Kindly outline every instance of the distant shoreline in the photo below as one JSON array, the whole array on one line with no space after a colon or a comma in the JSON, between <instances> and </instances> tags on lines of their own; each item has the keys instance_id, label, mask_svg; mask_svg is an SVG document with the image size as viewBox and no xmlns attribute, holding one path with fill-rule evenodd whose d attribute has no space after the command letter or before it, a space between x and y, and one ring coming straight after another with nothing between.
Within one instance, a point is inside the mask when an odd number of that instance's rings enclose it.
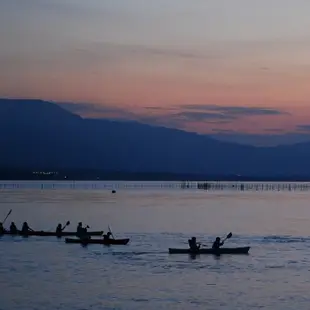
<instances>
[{"instance_id":1,"label":"distant shoreline","mask_svg":"<svg viewBox=\"0 0 310 310\"><path fill-rule=\"evenodd\" d=\"M207 182L218 181L225 182L225 181L240 182L310 182L310 176L279 176L244 176L231 174L223 175L190 174L185 173L183 174L168 173L138 172L114 171L83 170L75 169L47 169L43 170L33 169L10 169L6 168L4 169L0 169L0 180L5 181L19 180L22 181L89 181L164 181L195 182L195 181L202 182L206 181Z\"/></svg>"}]
</instances>

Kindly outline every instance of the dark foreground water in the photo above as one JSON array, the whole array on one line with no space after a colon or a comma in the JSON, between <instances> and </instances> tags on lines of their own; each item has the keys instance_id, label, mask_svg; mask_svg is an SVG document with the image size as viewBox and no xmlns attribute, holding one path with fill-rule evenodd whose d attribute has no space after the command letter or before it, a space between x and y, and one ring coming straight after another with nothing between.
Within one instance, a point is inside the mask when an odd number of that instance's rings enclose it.
<instances>
[{"instance_id":1,"label":"dark foreground water","mask_svg":"<svg viewBox=\"0 0 310 310\"><path fill-rule=\"evenodd\" d=\"M107 190L13 190L0 192L0 217L4 217L9 209L14 209L7 223L14 219L19 226L26 219L34 229L54 229L57 223L71 221L71 229L75 229L75 223L81 220L90 225L92 229L106 229L109 224L117 237L131 237L131 242L126 246L105 247L100 245L81 246L76 244L67 244L55 238L33 237L26 238L6 236L0 237L0 309L49 309L221 309L273 309L278 310L293 309L308 310L310 302L310 209L308 204L310 195L306 193L236 192L211 193L191 190L122 190L113 195ZM234 256L226 255L219 258L203 255L193 259L186 255L168 255L168 247L186 247L186 240L193 235L208 245L217 234L223 236L232 230L233 236L225 246L251 246L250 256Z\"/></svg>"}]
</instances>

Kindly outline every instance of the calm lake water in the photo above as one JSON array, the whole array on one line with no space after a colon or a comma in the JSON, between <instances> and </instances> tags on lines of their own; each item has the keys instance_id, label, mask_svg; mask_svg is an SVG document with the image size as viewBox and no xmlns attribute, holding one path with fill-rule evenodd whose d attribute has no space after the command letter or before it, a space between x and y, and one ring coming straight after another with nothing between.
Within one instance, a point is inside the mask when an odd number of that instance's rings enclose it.
<instances>
[{"instance_id":1,"label":"calm lake water","mask_svg":"<svg viewBox=\"0 0 310 310\"><path fill-rule=\"evenodd\" d=\"M0 309L45 309L49 310L62 309L214 309L271 309L280 310L291 309L308 310L310 302L310 192L210 192L194 190L166 189L120 189L114 196L110 190L44 189L11 189L1 189L0 194L0 217L4 218L9 210L13 210L6 224L13 220L20 226L25 219L33 229L54 230L58 222L72 221L68 230L75 230L77 221L82 221L95 230L106 229L109 224L117 238L128 237L132 239L128 245L107 247L99 245L81 246L77 244L65 244L63 239L36 237L27 238L4 236L0 238ZM205 244L209 245L216 236L224 236L231 231L234 237L227 241L226 246L251 246L249 256L235 256L225 255L218 258L204 254L193 259L186 255L168 255L168 247L187 247L187 239L194 235Z\"/></svg>"}]
</instances>

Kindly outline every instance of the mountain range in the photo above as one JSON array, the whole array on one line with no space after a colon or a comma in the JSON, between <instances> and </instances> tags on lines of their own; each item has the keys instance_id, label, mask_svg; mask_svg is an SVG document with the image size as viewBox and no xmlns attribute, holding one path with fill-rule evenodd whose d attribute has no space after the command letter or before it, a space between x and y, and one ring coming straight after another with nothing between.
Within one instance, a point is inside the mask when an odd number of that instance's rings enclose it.
<instances>
[{"instance_id":1,"label":"mountain range","mask_svg":"<svg viewBox=\"0 0 310 310\"><path fill-rule=\"evenodd\" d=\"M113 171L123 171L139 173L175 173L186 174L266 176L310 176L309 156L310 152L310 143L303 143L271 147L257 147L219 141L208 136L179 130L152 126L131 121L119 121L104 119L87 119L72 113L55 103L39 100L9 99L0 99L0 125L1 135L0 168L41 169L87 169Z\"/></svg>"}]
</instances>

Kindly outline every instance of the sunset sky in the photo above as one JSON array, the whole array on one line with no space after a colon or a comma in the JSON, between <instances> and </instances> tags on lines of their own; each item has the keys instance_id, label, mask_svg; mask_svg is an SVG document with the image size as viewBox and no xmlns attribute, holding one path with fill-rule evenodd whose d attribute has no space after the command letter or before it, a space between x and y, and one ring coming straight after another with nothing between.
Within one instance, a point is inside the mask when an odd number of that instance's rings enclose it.
<instances>
[{"instance_id":1,"label":"sunset sky","mask_svg":"<svg viewBox=\"0 0 310 310\"><path fill-rule=\"evenodd\" d=\"M31 98L78 103L70 108L86 116L105 117L118 117L202 132L273 134L310 132L310 0L156 0L6 0L0 0L0 97Z\"/></svg>"}]
</instances>

